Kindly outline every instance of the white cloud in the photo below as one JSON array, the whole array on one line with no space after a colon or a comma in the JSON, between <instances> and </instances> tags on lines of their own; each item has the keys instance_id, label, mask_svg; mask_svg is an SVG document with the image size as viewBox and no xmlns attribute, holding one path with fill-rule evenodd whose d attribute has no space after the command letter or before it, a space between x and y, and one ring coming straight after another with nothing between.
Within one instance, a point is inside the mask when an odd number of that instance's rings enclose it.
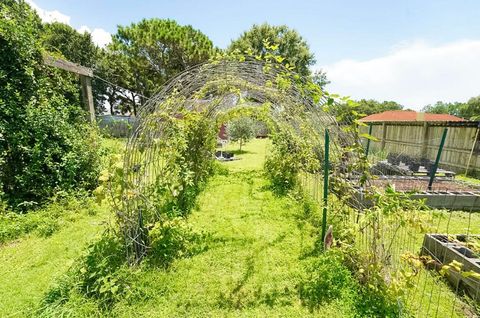
<instances>
[{"instance_id":1,"label":"white cloud","mask_svg":"<svg viewBox=\"0 0 480 318\"><path fill-rule=\"evenodd\" d=\"M99 28L95 28L92 32L87 26L82 26L77 30L81 33L86 32L91 33L93 42L100 47L104 47L111 42L111 34L103 29Z\"/></svg>"},{"instance_id":2,"label":"white cloud","mask_svg":"<svg viewBox=\"0 0 480 318\"><path fill-rule=\"evenodd\" d=\"M70 25L70 21L71 17L60 12L56 10L51 11L45 10L41 8L32 1L34 0L26 0L27 3L35 10L36 10L38 15L39 15L43 22L49 23L54 22L59 22L64 23Z\"/></svg>"},{"instance_id":3,"label":"white cloud","mask_svg":"<svg viewBox=\"0 0 480 318\"><path fill-rule=\"evenodd\" d=\"M480 40L463 40L439 46L433 46L421 41L408 44L403 43L397 46L386 56L364 61L350 60L343 60L323 68L326 72L331 83L328 87L328 91L350 96L355 99L366 98L371 98L379 100L393 100L402 104L407 108L419 109L426 105L440 100L448 102L459 101L466 101L470 97L480 95Z\"/></svg>"},{"instance_id":4,"label":"white cloud","mask_svg":"<svg viewBox=\"0 0 480 318\"><path fill-rule=\"evenodd\" d=\"M36 5L33 0L26 0L27 3L35 10L42 20L44 23L59 22L64 23L70 26L71 17L60 12L56 10L50 11L45 10ZM87 32L91 33L93 42L97 45L101 47L105 47L111 40L111 34L103 29L101 28L94 28L92 32L88 26L82 25L78 30L80 33Z\"/></svg>"}]
</instances>

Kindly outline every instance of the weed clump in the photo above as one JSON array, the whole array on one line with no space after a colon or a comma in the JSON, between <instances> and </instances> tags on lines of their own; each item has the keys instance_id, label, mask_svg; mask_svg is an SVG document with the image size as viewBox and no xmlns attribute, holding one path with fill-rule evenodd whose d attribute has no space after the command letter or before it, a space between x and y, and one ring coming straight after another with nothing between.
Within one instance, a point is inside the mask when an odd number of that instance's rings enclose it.
<instances>
[{"instance_id":1,"label":"weed clump","mask_svg":"<svg viewBox=\"0 0 480 318\"><path fill-rule=\"evenodd\" d=\"M156 223L149 232L149 237L151 241L150 247L148 252L147 263L156 267L167 268L171 265L174 260L179 258L188 257L199 253L207 249L207 246L204 239L204 235L193 232L183 219L179 218L174 218L170 220Z\"/></svg>"},{"instance_id":2,"label":"weed clump","mask_svg":"<svg viewBox=\"0 0 480 318\"><path fill-rule=\"evenodd\" d=\"M337 299L347 299L357 292L356 282L348 268L343 264L342 255L333 250L319 256L308 259L305 265L305 274L299 285L299 296L303 304L313 309L314 308Z\"/></svg>"},{"instance_id":3,"label":"weed clump","mask_svg":"<svg viewBox=\"0 0 480 318\"><path fill-rule=\"evenodd\" d=\"M106 232L99 240L89 246L85 255L78 260L70 269L45 295L42 302L42 310L51 311L54 309L61 311L63 306L69 302L83 298L93 300L101 310L109 308L116 302L122 298L126 297L130 291L130 271L125 263L125 250L123 242L114 234Z\"/></svg>"}]
</instances>

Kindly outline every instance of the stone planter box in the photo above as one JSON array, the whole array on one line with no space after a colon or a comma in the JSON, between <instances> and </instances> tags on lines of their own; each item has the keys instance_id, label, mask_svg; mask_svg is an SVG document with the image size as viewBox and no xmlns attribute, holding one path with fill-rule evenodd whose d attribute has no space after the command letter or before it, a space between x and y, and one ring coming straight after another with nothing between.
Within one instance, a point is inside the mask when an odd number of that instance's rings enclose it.
<instances>
[{"instance_id":1,"label":"stone planter box","mask_svg":"<svg viewBox=\"0 0 480 318\"><path fill-rule=\"evenodd\" d=\"M480 192L475 192L443 191L425 191L420 193L410 194L409 197L413 200L425 200L425 204L429 207L435 209L459 210L470 211L480 211ZM357 190L351 201L353 207L358 208L368 208L372 207L374 203L370 200L367 200L361 190Z\"/></svg>"},{"instance_id":2,"label":"stone planter box","mask_svg":"<svg viewBox=\"0 0 480 318\"><path fill-rule=\"evenodd\" d=\"M463 264L462 271L466 272L473 271L480 274L480 256L475 253L460 242L450 241L447 235L439 234L426 234L424 238L421 255L427 255L441 264L437 264L437 269L439 269L441 265L448 265L454 260ZM458 287L464 290L478 303L480 303L480 280L472 277L464 277L459 273L451 269L446 277L455 289ZM459 238L465 235L453 235L454 237Z\"/></svg>"},{"instance_id":3,"label":"stone planter box","mask_svg":"<svg viewBox=\"0 0 480 318\"><path fill-rule=\"evenodd\" d=\"M441 209L457 210L476 211L480 211L480 196L478 193L470 192L444 191L426 191L420 193L412 194L410 199L419 200L425 200L426 205L432 208Z\"/></svg>"}]
</instances>

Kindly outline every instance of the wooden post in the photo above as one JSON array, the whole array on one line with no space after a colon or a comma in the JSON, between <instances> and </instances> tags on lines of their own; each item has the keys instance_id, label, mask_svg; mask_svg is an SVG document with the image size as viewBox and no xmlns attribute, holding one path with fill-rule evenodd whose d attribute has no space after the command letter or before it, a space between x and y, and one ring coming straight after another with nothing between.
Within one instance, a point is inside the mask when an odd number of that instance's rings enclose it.
<instances>
[{"instance_id":1,"label":"wooden post","mask_svg":"<svg viewBox=\"0 0 480 318\"><path fill-rule=\"evenodd\" d=\"M471 160L478 138L480 127L480 122L478 127L477 125L477 127L475 137L472 146L467 163L465 172L465 176L467 176Z\"/></svg>"},{"instance_id":2,"label":"wooden post","mask_svg":"<svg viewBox=\"0 0 480 318\"><path fill-rule=\"evenodd\" d=\"M387 131L387 127L386 122L383 122L382 125L382 132L381 147L382 152L385 148L386 138Z\"/></svg>"},{"instance_id":3,"label":"wooden post","mask_svg":"<svg viewBox=\"0 0 480 318\"><path fill-rule=\"evenodd\" d=\"M428 146L428 142L429 126L428 122L425 121L423 125L423 135L422 146L420 152L420 157L424 157L427 158Z\"/></svg>"},{"instance_id":4,"label":"wooden post","mask_svg":"<svg viewBox=\"0 0 480 318\"><path fill-rule=\"evenodd\" d=\"M368 138L367 137L367 141L366 150L365 152L366 154L367 159L368 157L370 145L370 138ZM368 134L369 136L370 137L372 136L372 131L373 127L372 123L370 123L369 128Z\"/></svg>"},{"instance_id":5,"label":"wooden post","mask_svg":"<svg viewBox=\"0 0 480 318\"><path fill-rule=\"evenodd\" d=\"M44 55L44 64L62 69L79 75L80 77L82 88L82 96L84 104L84 108L88 111L89 115L89 121L94 124L96 119L95 115L95 111L93 102L93 98L91 86L91 80L93 77L93 70L89 68L61 59L53 57L49 55Z\"/></svg>"},{"instance_id":6,"label":"wooden post","mask_svg":"<svg viewBox=\"0 0 480 318\"><path fill-rule=\"evenodd\" d=\"M89 119L91 123L95 123L96 118L95 115L95 111L94 107L92 90L91 83L91 78L80 74L80 78L82 87L82 97L84 104L85 110L87 110L89 114Z\"/></svg>"}]
</instances>

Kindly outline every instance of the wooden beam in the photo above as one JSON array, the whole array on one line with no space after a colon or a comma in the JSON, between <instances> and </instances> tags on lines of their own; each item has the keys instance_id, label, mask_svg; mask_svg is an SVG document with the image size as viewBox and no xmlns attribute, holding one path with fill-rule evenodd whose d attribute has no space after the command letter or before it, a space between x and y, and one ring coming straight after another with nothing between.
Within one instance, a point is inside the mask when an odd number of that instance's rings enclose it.
<instances>
[{"instance_id":1,"label":"wooden beam","mask_svg":"<svg viewBox=\"0 0 480 318\"><path fill-rule=\"evenodd\" d=\"M91 79L93 78L93 69L85 67L69 61L53 57L49 55L44 55L44 64L50 66L62 69L79 75L81 83L82 89L82 97L84 105L85 110L89 113L89 121L94 124L96 120L95 113L91 83Z\"/></svg>"},{"instance_id":2,"label":"wooden beam","mask_svg":"<svg viewBox=\"0 0 480 318\"><path fill-rule=\"evenodd\" d=\"M44 64L62 69L71 72L88 77L92 78L93 76L93 70L90 68L85 67L72 62L57 58L53 57L49 55L45 55L44 58Z\"/></svg>"}]
</instances>

